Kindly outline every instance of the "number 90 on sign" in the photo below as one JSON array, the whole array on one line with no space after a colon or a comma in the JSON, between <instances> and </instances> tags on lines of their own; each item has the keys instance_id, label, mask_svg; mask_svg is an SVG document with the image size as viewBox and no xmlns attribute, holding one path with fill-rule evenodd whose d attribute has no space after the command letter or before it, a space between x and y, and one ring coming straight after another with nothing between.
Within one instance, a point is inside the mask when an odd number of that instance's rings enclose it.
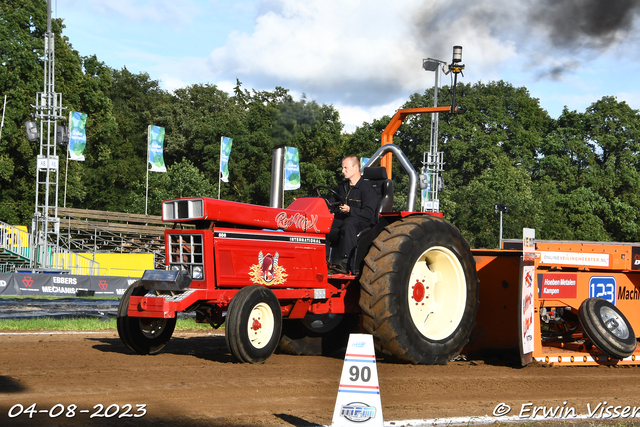
<instances>
[{"instance_id":1,"label":"number 90 on sign","mask_svg":"<svg viewBox=\"0 0 640 427\"><path fill-rule=\"evenodd\" d=\"M356 382L360 380L363 382L369 382L371 378L371 370L369 366L364 366L360 368L356 365L352 365L349 370L350 377L349 378L351 382Z\"/></svg>"}]
</instances>

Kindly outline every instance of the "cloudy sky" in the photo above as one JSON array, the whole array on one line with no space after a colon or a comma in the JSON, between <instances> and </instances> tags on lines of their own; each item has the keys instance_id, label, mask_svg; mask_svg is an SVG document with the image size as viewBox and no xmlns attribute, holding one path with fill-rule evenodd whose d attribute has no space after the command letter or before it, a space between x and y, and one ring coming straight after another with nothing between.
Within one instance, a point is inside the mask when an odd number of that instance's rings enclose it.
<instances>
[{"instance_id":1,"label":"cloudy sky","mask_svg":"<svg viewBox=\"0 0 640 427\"><path fill-rule=\"evenodd\" d=\"M239 78L245 88L272 90L276 86L287 87L296 98L306 93L307 98L334 105L339 111L347 132L364 122L392 113L415 92L421 92L434 85L434 73L422 69L422 58L436 58L450 63L453 45L463 45L464 83L486 82L502 79L518 87L525 86L552 117L558 117L564 107L581 112L602 96L613 96L640 110L640 68L639 31L640 0L473 0L122 0L52 0L53 16L64 19L64 33L82 56L96 54L101 61L114 68L126 67L133 72L147 72L167 90L198 83L214 84L229 91ZM441 82L449 84L449 77L441 76Z\"/></svg>"}]
</instances>

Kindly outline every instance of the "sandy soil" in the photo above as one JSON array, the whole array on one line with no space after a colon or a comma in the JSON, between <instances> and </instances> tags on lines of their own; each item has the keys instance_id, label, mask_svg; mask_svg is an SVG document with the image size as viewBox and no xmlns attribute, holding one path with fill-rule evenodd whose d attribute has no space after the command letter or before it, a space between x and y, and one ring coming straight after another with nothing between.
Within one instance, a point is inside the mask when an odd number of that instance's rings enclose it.
<instances>
[{"instance_id":1,"label":"sandy soil","mask_svg":"<svg viewBox=\"0 0 640 427\"><path fill-rule=\"evenodd\" d=\"M224 337L202 332L177 333L162 353L154 356L137 356L125 349L114 331L85 334L0 334L0 425L49 426L63 425L118 426L305 426L330 425L343 361L336 358L275 355L263 365L246 365L235 363L227 351ZM573 408L578 415L606 401L606 405L640 407L640 367L559 367L538 365L522 368L512 359L451 362L444 366L418 366L390 364L380 360L378 365L384 421L491 415L497 405L504 402L512 408L510 415L518 415L523 404L530 403L534 406ZM65 412L54 419L47 412L9 418L10 409L17 413L19 404L26 408L35 403L37 410L60 409L63 404ZM129 415L139 415L136 404L146 404L146 414L139 418L117 418L125 412L126 404L133 405ZM101 408L97 405L111 406L112 418L89 418ZM76 405L75 416L65 417L69 405Z\"/></svg>"}]
</instances>

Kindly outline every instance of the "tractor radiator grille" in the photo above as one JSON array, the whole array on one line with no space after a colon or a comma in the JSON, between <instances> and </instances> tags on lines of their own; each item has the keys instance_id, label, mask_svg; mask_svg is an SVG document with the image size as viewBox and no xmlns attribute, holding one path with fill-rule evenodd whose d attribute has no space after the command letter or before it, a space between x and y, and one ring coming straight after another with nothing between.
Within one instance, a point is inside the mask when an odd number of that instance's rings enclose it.
<instances>
[{"instance_id":1,"label":"tractor radiator grille","mask_svg":"<svg viewBox=\"0 0 640 427\"><path fill-rule=\"evenodd\" d=\"M204 280L203 238L202 234L168 234L169 256L169 267L173 270L184 270L188 271L194 280Z\"/></svg>"}]
</instances>

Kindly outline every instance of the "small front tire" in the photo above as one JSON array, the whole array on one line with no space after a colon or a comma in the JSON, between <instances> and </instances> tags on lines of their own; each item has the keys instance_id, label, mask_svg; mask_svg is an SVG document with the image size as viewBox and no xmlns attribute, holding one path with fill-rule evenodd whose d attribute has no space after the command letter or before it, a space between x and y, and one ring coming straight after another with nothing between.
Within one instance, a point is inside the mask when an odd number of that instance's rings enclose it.
<instances>
[{"instance_id":1,"label":"small front tire","mask_svg":"<svg viewBox=\"0 0 640 427\"><path fill-rule=\"evenodd\" d=\"M125 346L137 354L144 355L155 354L161 351L169 341L174 331L176 323L176 318L156 318L132 317L128 315L129 300L131 296L144 296L147 292L139 281L132 284L125 292L120 301L117 314L117 329L120 337Z\"/></svg>"},{"instance_id":2,"label":"small front tire","mask_svg":"<svg viewBox=\"0 0 640 427\"><path fill-rule=\"evenodd\" d=\"M240 362L256 364L265 362L274 352L279 342L282 328L282 320L280 304L276 296L270 289L257 285L253 285L241 289L230 302L227 312L225 327L225 336L228 348L233 356Z\"/></svg>"}]
</instances>

